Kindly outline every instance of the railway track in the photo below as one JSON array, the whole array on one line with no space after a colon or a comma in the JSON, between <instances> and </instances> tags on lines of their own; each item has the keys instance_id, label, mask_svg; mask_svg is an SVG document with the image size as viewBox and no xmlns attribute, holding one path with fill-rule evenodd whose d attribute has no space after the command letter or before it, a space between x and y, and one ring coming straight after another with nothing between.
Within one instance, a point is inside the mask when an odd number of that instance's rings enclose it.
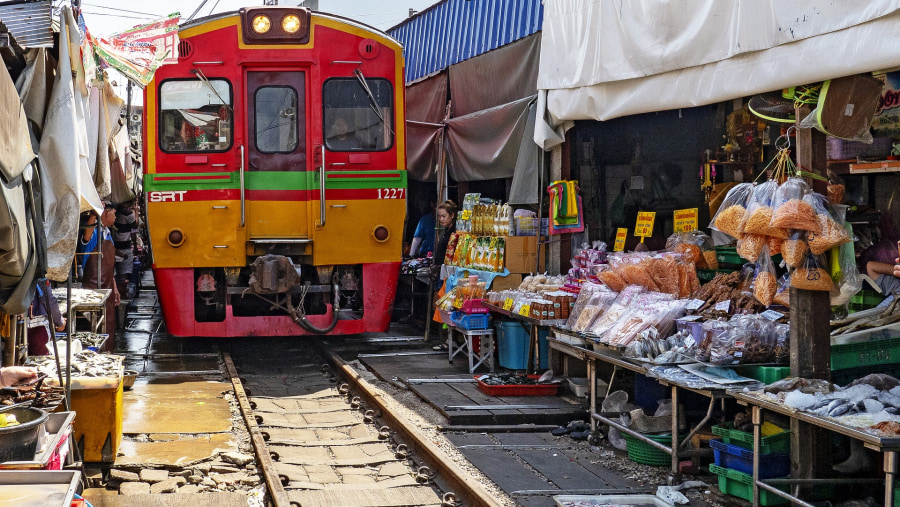
<instances>
[{"instance_id":1,"label":"railway track","mask_svg":"<svg viewBox=\"0 0 900 507\"><path fill-rule=\"evenodd\" d=\"M384 396L338 356L325 350L320 342L315 348L307 341L288 343L286 350L262 351L250 346L222 353L257 455L257 461L275 507L314 506L499 505L481 485L474 481L443 452L403 418L394 414Z\"/></svg>"}]
</instances>

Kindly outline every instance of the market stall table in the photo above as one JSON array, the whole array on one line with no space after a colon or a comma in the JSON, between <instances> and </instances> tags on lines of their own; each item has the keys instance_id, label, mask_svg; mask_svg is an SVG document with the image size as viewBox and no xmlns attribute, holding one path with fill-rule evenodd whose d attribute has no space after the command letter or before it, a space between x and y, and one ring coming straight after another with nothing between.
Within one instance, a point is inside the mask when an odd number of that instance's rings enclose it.
<instances>
[{"instance_id":1,"label":"market stall table","mask_svg":"<svg viewBox=\"0 0 900 507\"><path fill-rule=\"evenodd\" d=\"M689 443L693 435L703 427L710 419L716 402L720 402L729 397L725 387L704 389L691 387L677 381L654 377L656 381L671 389L672 405L672 445L668 446L648 438L642 434L620 424L598 410L595 391L596 387L596 361L601 361L613 366L613 372L607 385L610 390L617 371L621 368L646 376L649 372L647 368L622 357L620 350L610 347L601 348L602 351L592 350L555 339L549 338L549 348L563 354L581 359L587 363L590 404L591 432L596 431L597 422L616 428L625 433L671 456L671 470L673 474L678 473L680 449ZM711 400L705 417L691 429L685 438L679 444L679 434L678 425L680 418L680 409L678 405L678 389L684 389L701 395Z\"/></svg>"},{"instance_id":2,"label":"market stall table","mask_svg":"<svg viewBox=\"0 0 900 507\"><path fill-rule=\"evenodd\" d=\"M868 448L884 454L883 471L885 475L884 502L885 507L894 505L895 476L898 471L897 453L900 449L900 437L880 437L857 428L845 425L831 419L796 410L782 404L770 401L742 391L732 390L727 392L739 402L752 408L752 420L754 428L753 505L759 505L760 488L800 505L808 506L812 505L794 496L779 489L770 484L777 480L759 480L759 453L754 450L760 448L761 428L763 421L763 410L769 410L860 441ZM822 484L835 484L835 479L808 479L787 482L814 483L819 480ZM858 482L859 478L852 481Z\"/></svg>"}]
</instances>

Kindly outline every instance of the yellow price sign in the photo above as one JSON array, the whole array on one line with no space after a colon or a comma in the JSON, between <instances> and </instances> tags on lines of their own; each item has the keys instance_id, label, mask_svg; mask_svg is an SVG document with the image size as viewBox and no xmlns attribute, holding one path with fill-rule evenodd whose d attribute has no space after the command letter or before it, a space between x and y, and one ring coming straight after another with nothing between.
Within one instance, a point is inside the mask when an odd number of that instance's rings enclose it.
<instances>
[{"instance_id":1,"label":"yellow price sign","mask_svg":"<svg viewBox=\"0 0 900 507\"><path fill-rule=\"evenodd\" d=\"M618 228L617 231L614 244L614 251L623 251L625 247L625 240L626 242L628 232L626 228Z\"/></svg>"},{"instance_id":2,"label":"yellow price sign","mask_svg":"<svg viewBox=\"0 0 900 507\"><path fill-rule=\"evenodd\" d=\"M470 220L472 216L472 210L465 209L460 212L460 218L463 220Z\"/></svg>"},{"instance_id":3,"label":"yellow price sign","mask_svg":"<svg viewBox=\"0 0 900 507\"><path fill-rule=\"evenodd\" d=\"M504 301L502 308L508 311L512 309L514 304L514 300L511 298L506 298Z\"/></svg>"},{"instance_id":4,"label":"yellow price sign","mask_svg":"<svg viewBox=\"0 0 900 507\"><path fill-rule=\"evenodd\" d=\"M531 316L530 315L530 304L525 304L527 305L522 305L519 310L518 314L527 317Z\"/></svg>"},{"instance_id":5,"label":"yellow price sign","mask_svg":"<svg viewBox=\"0 0 900 507\"><path fill-rule=\"evenodd\" d=\"M698 216L698 208L689 208L691 209L674 210L674 232L688 232L699 229Z\"/></svg>"},{"instance_id":6,"label":"yellow price sign","mask_svg":"<svg viewBox=\"0 0 900 507\"><path fill-rule=\"evenodd\" d=\"M652 236L656 212L638 212L635 230L635 236L641 237L643 238Z\"/></svg>"}]
</instances>

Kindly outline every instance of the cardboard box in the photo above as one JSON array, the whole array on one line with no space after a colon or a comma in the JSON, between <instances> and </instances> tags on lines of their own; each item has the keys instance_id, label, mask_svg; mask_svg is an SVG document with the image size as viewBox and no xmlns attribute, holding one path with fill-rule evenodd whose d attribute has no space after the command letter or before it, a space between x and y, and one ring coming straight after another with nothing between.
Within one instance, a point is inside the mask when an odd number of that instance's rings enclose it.
<instances>
[{"instance_id":1,"label":"cardboard box","mask_svg":"<svg viewBox=\"0 0 900 507\"><path fill-rule=\"evenodd\" d=\"M537 237L533 236L507 236L505 239L505 258L506 268L512 273L533 273L535 269L537 257ZM542 257L540 270L544 270L544 262Z\"/></svg>"},{"instance_id":2,"label":"cardboard box","mask_svg":"<svg viewBox=\"0 0 900 507\"><path fill-rule=\"evenodd\" d=\"M521 283L523 279L522 274L512 273L505 276L499 276L494 278L491 284L490 290L497 292L507 290L516 289Z\"/></svg>"}]
</instances>

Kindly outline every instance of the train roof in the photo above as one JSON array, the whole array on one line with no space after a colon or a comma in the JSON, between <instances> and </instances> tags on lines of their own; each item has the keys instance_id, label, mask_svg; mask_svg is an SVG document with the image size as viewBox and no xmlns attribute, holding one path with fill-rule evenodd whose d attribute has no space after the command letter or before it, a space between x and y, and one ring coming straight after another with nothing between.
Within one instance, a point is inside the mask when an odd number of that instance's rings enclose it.
<instances>
[{"instance_id":1,"label":"train roof","mask_svg":"<svg viewBox=\"0 0 900 507\"><path fill-rule=\"evenodd\" d=\"M401 42L386 32L372 26L347 17L329 13L317 11L311 11L311 15L316 17L333 19L374 33L392 41L401 47L403 46ZM208 22L240 15L238 11L227 11L225 12L213 14L185 22L178 27L180 31L197 26Z\"/></svg>"}]
</instances>

